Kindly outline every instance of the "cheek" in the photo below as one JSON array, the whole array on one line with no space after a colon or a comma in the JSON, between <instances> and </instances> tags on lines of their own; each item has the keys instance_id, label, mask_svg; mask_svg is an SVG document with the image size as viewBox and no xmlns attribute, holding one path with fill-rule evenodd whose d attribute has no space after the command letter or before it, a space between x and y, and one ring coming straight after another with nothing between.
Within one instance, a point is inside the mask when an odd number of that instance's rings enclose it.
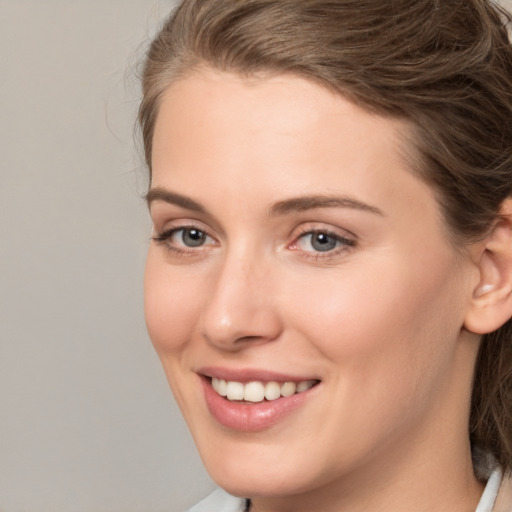
<instances>
[{"instance_id":1,"label":"cheek","mask_svg":"<svg viewBox=\"0 0 512 512\"><path fill-rule=\"evenodd\" d=\"M182 363L187 360L188 348L193 337L193 332L197 324L199 296L196 280L181 276L179 272L171 272L171 267L155 248L149 250L144 277L144 307L147 330L153 345L161 363L174 396L186 420L190 420L191 406L198 402L197 397L190 396L191 391L190 386L183 384L189 382L187 369L189 365Z\"/></svg>"},{"instance_id":2,"label":"cheek","mask_svg":"<svg viewBox=\"0 0 512 512\"><path fill-rule=\"evenodd\" d=\"M399 260L394 268L388 263L385 268L375 267L375 273L352 268L346 274L303 282L302 294L290 289L294 329L313 346L316 353L312 358L322 361L326 386L332 393L329 397L330 404L339 404L329 409L328 416L320 409L316 412L323 420L325 457L332 451L332 438L337 438L341 430L351 442L340 461L354 459L364 452L369 453L387 439L396 439L395 432L405 435L409 427L428 417L442 398L441 391L451 379L455 348L460 326L457 301L461 284L447 265L435 278L419 271L421 266L410 263L407 268Z\"/></svg>"},{"instance_id":3,"label":"cheek","mask_svg":"<svg viewBox=\"0 0 512 512\"><path fill-rule=\"evenodd\" d=\"M428 273L424 255L409 253L409 258L383 258L372 266L367 262L344 268L337 276L327 275L304 281L302 293L291 289L289 296L294 298L293 320L297 329L313 342L317 351L332 364L340 380L350 374L350 381L369 391L374 384L376 393L383 382L389 382L392 388L405 381L415 388L424 379L425 385L432 380L432 369L439 370L450 361L463 321L461 300L464 286L454 269L453 259L444 253L437 255L430 252L427 264L437 269Z\"/></svg>"},{"instance_id":4,"label":"cheek","mask_svg":"<svg viewBox=\"0 0 512 512\"><path fill-rule=\"evenodd\" d=\"M186 346L196 322L196 315L199 296L194 286L195 281L182 276L177 272L171 272L170 267L156 250L152 248L149 252L146 264L144 279L144 306L147 329L153 344L162 362L166 355L175 355L180 353Z\"/></svg>"}]
</instances>

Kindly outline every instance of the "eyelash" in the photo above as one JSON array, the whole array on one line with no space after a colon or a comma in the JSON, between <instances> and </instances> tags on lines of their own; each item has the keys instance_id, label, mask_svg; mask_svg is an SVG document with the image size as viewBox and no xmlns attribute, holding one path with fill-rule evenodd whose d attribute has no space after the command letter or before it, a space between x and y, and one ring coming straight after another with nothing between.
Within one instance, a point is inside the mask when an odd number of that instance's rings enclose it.
<instances>
[{"instance_id":1,"label":"eyelash","mask_svg":"<svg viewBox=\"0 0 512 512\"><path fill-rule=\"evenodd\" d=\"M301 252L302 257L317 261L330 259L356 246L357 244L356 240L342 236L327 229L310 229L305 229L294 236L294 241L288 247L292 250ZM181 231L196 230L204 234L204 236L213 239L205 230L195 225L181 225L183 226L173 227L155 235L151 239L160 245L162 245L170 252L179 256L196 255L204 250L205 244L195 247L186 248L185 247L179 247L169 242L171 238ZM317 251L313 250L309 251L301 249L298 246L301 240L308 236L312 237L316 235L325 235L335 240L337 246L332 249L324 251Z\"/></svg>"},{"instance_id":2,"label":"eyelash","mask_svg":"<svg viewBox=\"0 0 512 512\"><path fill-rule=\"evenodd\" d=\"M152 240L158 244L164 246L166 250L177 255L195 255L203 249L204 245L199 246L196 248L191 247L189 248L175 246L169 241L172 237L181 231L194 230L201 232L207 237L211 238L204 229L198 226L190 224L192 225L184 225L168 229L152 237Z\"/></svg>"},{"instance_id":3,"label":"eyelash","mask_svg":"<svg viewBox=\"0 0 512 512\"><path fill-rule=\"evenodd\" d=\"M355 239L348 238L343 236L328 229L319 228L315 229L308 228L298 233L294 238L294 242L291 244L290 249L300 251L302 252L302 257L318 261L331 259L339 255L356 246L357 244ZM320 251L310 250L312 251L301 250L298 246L301 240L308 236L312 237L316 235L325 235L335 240L337 245L332 249L325 251Z\"/></svg>"}]
</instances>

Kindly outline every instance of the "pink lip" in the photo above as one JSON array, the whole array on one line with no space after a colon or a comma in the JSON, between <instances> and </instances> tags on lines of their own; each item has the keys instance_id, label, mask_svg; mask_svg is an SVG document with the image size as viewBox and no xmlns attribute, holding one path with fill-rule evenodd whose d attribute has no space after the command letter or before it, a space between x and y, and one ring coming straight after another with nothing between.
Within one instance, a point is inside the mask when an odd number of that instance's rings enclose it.
<instances>
[{"instance_id":1,"label":"pink lip","mask_svg":"<svg viewBox=\"0 0 512 512\"><path fill-rule=\"evenodd\" d=\"M231 401L217 394L212 388L210 376L227 380L235 380L239 382L248 382L252 380L267 381L294 381L309 380L302 378L284 377L274 373L257 371L257 378L253 372L242 372L236 371L236 378L231 371L224 371L205 372L201 378L206 405L210 413L217 422L230 429L243 432L255 432L269 428L279 423L294 411L306 403L316 390L318 385L306 391L271 401L264 401L254 404L243 402Z\"/></svg>"},{"instance_id":2,"label":"pink lip","mask_svg":"<svg viewBox=\"0 0 512 512\"><path fill-rule=\"evenodd\" d=\"M282 382L299 382L309 380L320 380L315 376L301 376L285 374L266 370L246 368L244 369L235 369L215 367L205 367L198 369L196 373L208 377L214 377L220 379L240 382L244 383L254 381L260 381L267 382L271 381Z\"/></svg>"}]
</instances>

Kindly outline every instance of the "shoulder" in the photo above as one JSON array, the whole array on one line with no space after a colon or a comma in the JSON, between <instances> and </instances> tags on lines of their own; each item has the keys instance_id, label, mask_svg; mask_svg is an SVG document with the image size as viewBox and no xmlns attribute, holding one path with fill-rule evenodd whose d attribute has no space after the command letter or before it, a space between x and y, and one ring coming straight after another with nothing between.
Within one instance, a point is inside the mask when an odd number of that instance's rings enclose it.
<instances>
[{"instance_id":1,"label":"shoulder","mask_svg":"<svg viewBox=\"0 0 512 512\"><path fill-rule=\"evenodd\" d=\"M188 510L187 512L244 512L245 508L245 501L244 499L231 496L221 489L218 489L203 500Z\"/></svg>"}]
</instances>

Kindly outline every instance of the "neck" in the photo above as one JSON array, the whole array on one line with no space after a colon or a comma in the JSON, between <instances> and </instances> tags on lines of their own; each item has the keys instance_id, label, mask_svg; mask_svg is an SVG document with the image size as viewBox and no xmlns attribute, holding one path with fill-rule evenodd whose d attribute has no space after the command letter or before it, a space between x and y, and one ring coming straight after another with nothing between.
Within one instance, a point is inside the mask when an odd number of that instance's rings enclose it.
<instances>
[{"instance_id":1,"label":"neck","mask_svg":"<svg viewBox=\"0 0 512 512\"><path fill-rule=\"evenodd\" d=\"M387 463L378 465L372 457L370 472L367 465L347 476L343 481L337 480L313 491L285 497L260 497L251 500L250 512L310 512L315 509L324 512L409 512L413 510L417 512L467 512L475 510L482 494L484 485L475 478L468 442L464 456L455 458L450 462L450 453L440 453L432 451L429 459L417 461L413 454L382 454Z\"/></svg>"}]
</instances>

